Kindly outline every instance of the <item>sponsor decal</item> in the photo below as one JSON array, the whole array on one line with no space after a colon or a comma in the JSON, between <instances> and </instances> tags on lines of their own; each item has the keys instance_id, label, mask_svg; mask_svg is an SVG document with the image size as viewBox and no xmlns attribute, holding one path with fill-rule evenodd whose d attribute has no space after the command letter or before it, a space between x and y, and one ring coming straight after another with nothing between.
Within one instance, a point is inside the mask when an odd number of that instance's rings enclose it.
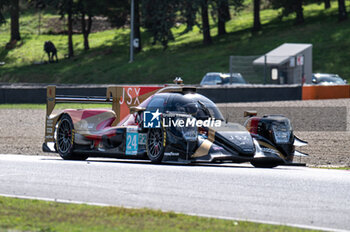
<instances>
[{"instance_id":1,"label":"sponsor decal","mask_svg":"<svg viewBox=\"0 0 350 232\"><path fill-rule=\"evenodd\" d=\"M53 127L53 120L49 119L47 119L46 122L46 127L49 127L47 128L52 127ZM47 133L51 133L53 132L49 132Z\"/></svg>"},{"instance_id":2,"label":"sponsor decal","mask_svg":"<svg viewBox=\"0 0 350 232\"><path fill-rule=\"evenodd\" d=\"M212 147L214 151L225 150L221 147L217 146L212 146Z\"/></svg>"},{"instance_id":3,"label":"sponsor decal","mask_svg":"<svg viewBox=\"0 0 350 232\"><path fill-rule=\"evenodd\" d=\"M165 152L164 155L167 156L179 156L179 153L169 152Z\"/></svg>"},{"instance_id":4,"label":"sponsor decal","mask_svg":"<svg viewBox=\"0 0 350 232\"><path fill-rule=\"evenodd\" d=\"M141 88L131 87L127 88L123 88L123 91L121 99L119 101L120 104L123 104L125 101L127 105L131 105L131 104L135 105L139 105L140 103L138 96L139 98ZM133 100L134 97L134 102Z\"/></svg>"},{"instance_id":5,"label":"sponsor decal","mask_svg":"<svg viewBox=\"0 0 350 232\"><path fill-rule=\"evenodd\" d=\"M147 134L145 133L139 133L138 141L139 145L145 145L146 144Z\"/></svg>"},{"instance_id":6,"label":"sponsor decal","mask_svg":"<svg viewBox=\"0 0 350 232\"><path fill-rule=\"evenodd\" d=\"M137 127L129 127L127 128L126 139L126 143L125 154L128 155L136 155L138 150L139 138L139 134L137 131Z\"/></svg>"},{"instance_id":7,"label":"sponsor decal","mask_svg":"<svg viewBox=\"0 0 350 232\"><path fill-rule=\"evenodd\" d=\"M128 132L126 135L126 147L125 154L128 155L136 155L138 150L138 133L131 132L133 133Z\"/></svg>"},{"instance_id":8,"label":"sponsor decal","mask_svg":"<svg viewBox=\"0 0 350 232\"><path fill-rule=\"evenodd\" d=\"M74 142L75 131L74 128L71 133L72 133L72 137L71 144L72 146Z\"/></svg>"}]
</instances>

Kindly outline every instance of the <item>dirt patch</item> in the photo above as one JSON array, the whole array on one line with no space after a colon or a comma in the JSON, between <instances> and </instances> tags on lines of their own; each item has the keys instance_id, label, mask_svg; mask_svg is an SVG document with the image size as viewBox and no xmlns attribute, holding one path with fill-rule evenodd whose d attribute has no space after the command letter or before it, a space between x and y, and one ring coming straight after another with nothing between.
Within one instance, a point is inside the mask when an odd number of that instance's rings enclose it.
<instances>
[{"instance_id":1,"label":"dirt patch","mask_svg":"<svg viewBox=\"0 0 350 232\"><path fill-rule=\"evenodd\" d=\"M45 34L55 34L53 35L62 34L68 34L67 25L67 18L54 17L52 18L45 18L42 23L42 33ZM92 33L108 30L113 29L113 28L110 22L104 17L93 17L92 23L91 32ZM81 34L81 24L80 19L74 19L73 22L73 34Z\"/></svg>"},{"instance_id":2,"label":"dirt patch","mask_svg":"<svg viewBox=\"0 0 350 232\"><path fill-rule=\"evenodd\" d=\"M41 155L46 154L41 151L41 147L44 139L44 129L45 111L43 110L33 110L11 109L2 109L0 112L0 120L1 124L0 131L0 152L10 154L20 154Z\"/></svg>"}]
</instances>

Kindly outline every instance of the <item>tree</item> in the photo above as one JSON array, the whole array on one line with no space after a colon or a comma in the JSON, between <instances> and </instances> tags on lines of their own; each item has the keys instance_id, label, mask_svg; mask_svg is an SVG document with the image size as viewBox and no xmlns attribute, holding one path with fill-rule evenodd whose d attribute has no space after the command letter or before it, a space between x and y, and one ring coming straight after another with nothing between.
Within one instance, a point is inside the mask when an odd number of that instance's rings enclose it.
<instances>
[{"instance_id":1,"label":"tree","mask_svg":"<svg viewBox=\"0 0 350 232\"><path fill-rule=\"evenodd\" d=\"M6 23L6 20L3 14L3 13L5 10L5 9L9 4L9 0L1 0L0 3L0 25Z\"/></svg>"},{"instance_id":2,"label":"tree","mask_svg":"<svg viewBox=\"0 0 350 232\"><path fill-rule=\"evenodd\" d=\"M186 24L186 29L180 34L184 34L190 31L192 31L194 26L196 25L199 27L198 23L196 19L198 17L196 17L200 7L200 0L192 0L194 1L188 0L182 0L184 1L180 1L180 10L182 18L181 20L185 22Z\"/></svg>"},{"instance_id":3,"label":"tree","mask_svg":"<svg viewBox=\"0 0 350 232\"><path fill-rule=\"evenodd\" d=\"M233 7L234 12L236 13L244 9L244 0L216 0L217 4L218 12L218 34L219 36L225 34L226 34L226 22L228 22L231 18L230 12L230 8Z\"/></svg>"},{"instance_id":4,"label":"tree","mask_svg":"<svg viewBox=\"0 0 350 232\"><path fill-rule=\"evenodd\" d=\"M208 12L208 0L201 0L201 8L202 24L203 42L205 45L209 45L212 43L212 39L210 33L210 28Z\"/></svg>"},{"instance_id":5,"label":"tree","mask_svg":"<svg viewBox=\"0 0 350 232\"><path fill-rule=\"evenodd\" d=\"M68 16L67 15L68 31L68 58L70 58L74 56L73 39L73 1L71 0L66 0L65 2L66 7L62 8L65 10L60 14L64 14L64 12L66 12Z\"/></svg>"},{"instance_id":6,"label":"tree","mask_svg":"<svg viewBox=\"0 0 350 232\"><path fill-rule=\"evenodd\" d=\"M19 17L20 13L19 0L1 0L0 3L0 24L2 24L6 22L5 18L2 12L3 12L6 7L9 11L11 20L10 26L11 24L11 32L10 43L12 42L21 40L20 32Z\"/></svg>"},{"instance_id":7,"label":"tree","mask_svg":"<svg viewBox=\"0 0 350 232\"><path fill-rule=\"evenodd\" d=\"M91 31L93 21L92 20L93 16L97 14L98 14L98 10L101 9L102 5L101 7L100 5L102 1L85 0L79 0L77 3L77 13L78 13L80 17L81 27L81 31L83 35L84 41L84 50L89 50L90 46L89 45L89 40L88 38Z\"/></svg>"},{"instance_id":8,"label":"tree","mask_svg":"<svg viewBox=\"0 0 350 232\"><path fill-rule=\"evenodd\" d=\"M218 1L217 5L218 5L218 36L226 34L226 22L230 20L231 18L229 10L229 4L228 0L216 0Z\"/></svg>"},{"instance_id":9,"label":"tree","mask_svg":"<svg viewBox=\"0 0 350 232\"><path fill-rule=\"evenodd\" d=\"M210 26L209 22L208 9L210 5L214 12L218 12L213 14L214 22L216 22L216 16L218 19L218 24L217 24L219 36L226 34L226 22L231 19L230 11L230 7L233 6L235 13L243 9L244 0L182 0L180 6L181 14L185 21L187 26L185 30L181 34L188 33L186 32L191 31L194 25L198 25L200 27L203 34L203 43L207 45L212 43L212 39L210 33ZM200 11L202 24L200 25L197 23L196 18L198 12Z\"/></svg>"},{"instance_id":10,"label":"tree","mask_svg":"<svg viewBox=\"0 0 350 232\"><path fill-rule=\"evenodd\" d=\"M325 9L329 9L331 7L331 3L330 0L324 0L324 3Z\"/></svg>"},{"instance_id":11,"label":"tree","mask_svg":"<svg viewBox=\"0 0 350 232\"><path fill-rule=\"evenodd\" d=\"M76 6L73 1L74 0L46 0L45 4L46 3L51 6L55 8L61 16L63 18L66 14L67 16L67 24L68 32L67 30L68 38L68 58L70 58L74 56L73 39L73 16L76 11Z\"/></svg>"},{"instance_id":12,"label":"tree","mask_svg":"<svg viewBox=\"0 0 350 232\"><path fill-rule=\"evenodd\" d=\"M300 24L304 23L303 6L302 8L303 2L303 0L270 0L274 9L278 9L282 8L282 17L284 16L288 16L289 14L294 13L296 14L295 24Z\"/></svg>"},{"instance_id":13,"label":"tree","mask_svg":"<svg viewBox=\"0 0 350 232\"><path fill-rule=\"evenodd\" d=\"M82 32L84 40L84 50L89 50L90 46L89 47L89 42L88 38L91 31L92 23L92 17L91 15L87 15L88 19L86 24L85 14L83 11L81 14L81 24Z\"/></svg>"},{"instance_id":14,"label":"tree","mask_svg":"<svg viewBox=\"0 0 350 232\"><path fill-rule=\"evenodd\" d=\"M339 21L343 21L347 19L347 15L345 3L345 0L338 0L338 19Z\"/></svg>"},{"instance_id":15,"label":"tree","mask_svg":"<svg viewBox=\"0 0 350 232\"><path fill-rule=\"evenodd\" d=\"M303 4L303 0L296 0L295 13L296 11L296 24L300 24L304 23L305 19L304 21L303 9L302 4Z\"/></svg>"},{"instance_id":16,"label":"tree","mask_svg":"<svg viewBox=\"0 0 350 232\"><path fill-rule=\"evenodd\" d=\"M19 17L19 9L20 11L19 4L19 0L11 0L11 3L9 7L10 14L11 20L11 37L10 41L17 41L21 40L20 32Z\"/></svg>"},{"instance_id":17,"label":"tree","mask_svg":"<svg viewBox=\"0 0 350 232\"><path fill-rule=\"evenodd\" d=\"M253 31L257 31L261 30L260 13L260 2L261 4L260 0L254 0L254 18Z\"/></svg>"},{"instance_id":18,"label":"tree","mask_svg":"<svg viewBox=\"0 0 350 232\"><path fill-rule=\"evenodd\" d=\"M153 44L160 42L163 46L165 50L168 46L168 42L175 39L170 29L175 26L176 16L179 9L179 0L170 0L166 1L162 0L142 0L143 20L143 24L146 29L152 34L153 38Z\"/></svg>"}]
</instances>

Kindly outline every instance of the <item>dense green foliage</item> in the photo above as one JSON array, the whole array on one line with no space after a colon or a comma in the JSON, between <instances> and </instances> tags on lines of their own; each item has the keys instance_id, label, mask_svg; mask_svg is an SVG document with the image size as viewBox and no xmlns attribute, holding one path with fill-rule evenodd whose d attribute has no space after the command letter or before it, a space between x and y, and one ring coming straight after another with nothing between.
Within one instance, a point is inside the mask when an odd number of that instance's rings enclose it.
<instances>
[{"instance_id":1,"label":"dense green foliage","mask_svg":"<svg viewBox=\"0 0 350 232\"><path fill-rule=\"evenodd\" d=\"M37 34L38 20L37 11L27 11L22 13L20 22L23 40L14 49L10 50L3 48L9 40L10 23L0 26L0 61L6 62L5 66L0 66L0 82L29 82L62 83L156 83L171 82L175 76L182 76L186 83L198 83L206 72L215 71L228 72L228 56L233 55L260 55L285 42L313 43L313 71L318 72L337 73L347 80L350 76L350 67L347 63L348 57L346 51L350 44L349 20L342 22L338 22L338 6L336 1L331 1L331 8L325 10L323 4L309 4L303 6L305 24L295 26L295 16L291 14L280 19L283 9L273 10L266 1L262 1L261 19L262 31L255 33L250 32L253 24L252 5L250 1L245 1L245 8L238 13L233 14L231 9L231 20L226 22L227 35L217 37L217 19L214 18L216 10L210 16L210 31L213 36L213 44L209 46L203 46L199 13L192 25L192 29L184 33L189 25L179 12L176 26L170 29L175 39L169 42L167 50L163 51L162 45L158 43L154 45L153 35L146 29L142 29L143 51L135 56L135 63L129 64L129 31L128 27L94 33L90 34L90 51L84 51L84 37L79 34L73 34L75 57L71 59L64 59L67 54L67 39L65 34L51 35L51 25L42 28L42 35ZM43 43L47 40L53 41L58 49L59 63L50 65L33 65L33 63L42 61L45 56L43 49ZM55 11L45 11L42 15L43 23L58 17Z\"/></svg>"}]
</instances>

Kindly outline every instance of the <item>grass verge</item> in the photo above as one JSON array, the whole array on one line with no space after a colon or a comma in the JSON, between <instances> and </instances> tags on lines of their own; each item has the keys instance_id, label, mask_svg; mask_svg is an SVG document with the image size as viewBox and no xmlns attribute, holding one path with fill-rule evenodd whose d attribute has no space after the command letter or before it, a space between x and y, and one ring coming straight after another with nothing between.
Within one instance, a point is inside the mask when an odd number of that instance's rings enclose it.
<instances>
[{"instance_id":1,"label":"grass verge","mask_svg":"<svg viewBox=\"0 0 350 232\"><path fill-rule=\"evenodd\" d=\"M235 221L184 215L171 212L165 213L160 211L147 209L129 209L117 207L104 207L79 204L67 204L61 203L0 197L0 230L33 231L57 232L62 231L66 232L71 231L160 231L270 231L310 231L303 229L285 226L262 224L240 221Z\"/></svg>"}]
</instances>

